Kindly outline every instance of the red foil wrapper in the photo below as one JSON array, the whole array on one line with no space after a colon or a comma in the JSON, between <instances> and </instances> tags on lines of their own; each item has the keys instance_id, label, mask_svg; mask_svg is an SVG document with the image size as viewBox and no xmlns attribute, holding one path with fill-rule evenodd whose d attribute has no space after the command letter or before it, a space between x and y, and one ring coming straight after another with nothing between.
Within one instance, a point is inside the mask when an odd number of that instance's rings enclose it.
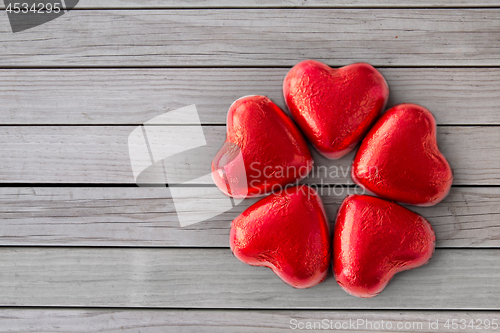
<instances>
[{"instance_id":1,"label":"red foil wrapper","mask_svg":"<svg viewBox=\"0 0 500 333\"><path fill-rule=\"evenodd\" d=\"M431 226L423 217L395 203L374 197L363 195L353 195L346 198L340 208L337 216L333 240L333 262L335 279L346 292L358 297L368 298L375 296L383 290L394 275L398 272L418 267L428 262L433 254L435 246L435 235Z\"/></svg>"},{"instance_id":2,"label":"red foil wrapper","mask_svg":"<svg viewBox=\"0 0 500 333\"><path fill-rule=\"evenodd\" d=\"M328 158L334 159L339 158L351 151L363 137L380 114L386 104L389 93L388 85L382 75L370 65L365 63L357 63L337 69L333 69L326 65L317 61L307 60L294 66L288 73L284 80L283 91L286 103L294 119L307 138L320 153Z\"/></svg>"},{"instance_id":3,"label":"red foil wrapper","mask_svg":"<svg viewBox=\"0 0 500 333\"><path fill-rule=\"evenodd\" d=\"M448 194L453 180L453 175L449 164L438 148L436 138L436 126L434 118L428 110L420 106L412 104L401 104L392 108L385 113L369 132L361 145L353 162L352 177L355 182L376 195L388 199L409 204L427 206L436 204Z\"/></svg>"},{"instance_id":4,"label":"red foil wrapper","mask_svg":"<svg viewBox=\"0 0 500 333\"><path fill-rule=\"evenodd\" d=\"M329 227L321 199L315 190L305 185L289 187L280 192L272 194L251 206L232 222L230 233L230 246L235 256L242 261L251 265L269 267L286 283L296 288L306 288L311 287L321 282L326 278L331 258Z\"/></svg>"},{"instance_id":5,"label":"red foil wrapper","mask_svg":"<svg viewBox=\"0 0 500 333\"><path fill-rule=\"evenodd\" d=\"M213 159L212 164L212 177L218 188L228 196L238 198L262 196L273 191L280 190L287 184L303 179L312 169L313 161L305 140L299 130L292 121L279 107L266 97L262 96L248 96L239 99L232 104L228 113L226 142Z\"/></svg>"}]
</instances>

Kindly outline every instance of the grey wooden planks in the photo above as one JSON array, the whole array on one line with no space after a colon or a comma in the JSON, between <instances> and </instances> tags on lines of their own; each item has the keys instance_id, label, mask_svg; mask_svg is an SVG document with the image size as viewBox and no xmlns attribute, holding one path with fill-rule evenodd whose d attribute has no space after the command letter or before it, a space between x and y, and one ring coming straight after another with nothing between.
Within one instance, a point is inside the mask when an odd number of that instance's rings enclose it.
<instances>
[{"instance_id":1,"label":"grey wooden planks","mask_svg":"<svg viewBox=\"0 0 500 333\"><path fill-rule=\"evenodd\" d=\"M177 67L194 66L290 66L303 59L314 58L334 66L360 61L369 62L376 66L499 66L500 62L496 48L491 46L498 44L499 16L500 9L440 9L390 10L354 9L224 9L197 10L74 10L60 18L37 28L13 34L6 20L0 27L3 36L0 60L2 67L92 67L107 66L116 67L133 66Z\"/></svg>"},{"instance_id":2,"label":"grey wooden planks","mask_svg":"<svg viewBox=\"0 0 500 333\"><path fill-rule=\"evenodd\" d=\"M486 328L485 321L493 331L491 323L500 321L500 313L491 311L396 311L294 311L272 310L140 310L96 309L7 309L0 310L0 333L14 332L21 333L88 333L91 328L93 332L108 333L137 333L139 328L141 333L187 332L240 333L253 333L258 332L267 333L282 332L312 325L320 331L326 327L348 327L343 331L368 332L381 332L380 327L392 327L392 332L450 332L445 326L447 321L451 326L454 319L460 329L464 322ZM435 323L438 321L437 329L429 328L429 322Z\"/></svg>"},{"instance_id":3,"label":"grey wooden planks","mask_svg":"<svg viewBox=\"0 0 500 333\"><path fill-rule=\"evenodd\" d=\"M114 184L121 183L134 184L134 180L129 158L128 137L135 127L131 126L13 126L1 127L0 146L0 183L97 183ZM454 185L500 185L500 176L497 171L500 160L500 132L497 127L438 127L438 142L443 153L448 159L454 171ZM194 179L210 173L210 163L217 150L222 146L225 136L225 126L203 126L208 145L195 154L189 152L175 156L165 160L167 170L187 179ZM341 159L334 161L319 157L314 151L316 166L305 182L320 184L341 184L352 183L350 176L350 167L354 152ZM158 145L168 145L172 143L167 139L158 136ZM158 179L146 178L147 182L158 182Z\"/></svg>"},{"instance_id":4,"label":"grey wooden planks","mask_svg":"<svg viewBox=\"0 0 500 333\"><path fill-rule=\"evenodd\" d=\"M4 67L179 66L291 66L300 59L316 57L334 66L362 60L385 66L499 66L495 50L498 10L351 11L321 9L298 14L287 11L211 11L207 17L200 11L74 11L60 19L21 35L7 34L0 57ZM71 306L204 307L331 308L400 309L498 309L499 250L439 250L429 265L410 273L398 275L385 293L372 300L358 300L342 292L330 277L324 284L306 291L296 291L282 284L269 270L247 267L232 257L227 249L2 248L0 252L1 304L17 306ZM1 89L0 98L7 101L0 117L1 124L137 124L181 105L194 96L208 124L223 124L226 107L245 90L266 91L283 106L279 88L285 69L191 69L194 78L182 77L186 70L142 70L42 71L1 71L0 78L11 88ZM183 229L178 226L165 188L2 188L0 192L2 223L0 241L3 245L176 246L227 246L228 222L244 205L211 221ZM52 331L85 332L89 330L133 332L139 328L145 332L208 330L223 332L281 331L289 327L290 318L339 319L366 317L373 320L418 321L499 317L497 312L414 312L358 311L354 312L266 311L86 310L12 309L0 311L0 331ZM131 127L61 128L43 126L39 128L2 128L6 134L0 166L5 182L63 183L132 183L125 141ZM391 103L416 102L432 109L440 124L499 124L495 88L498 84L498 70L474 68L460 69L382 68L394 90ZM499 238L497 220L498 188L454 188L445 202L435 208L415 208L434 224L441 247L498 247ZM498 134L496 128L441 127L440 142L455 168L458 185L499 185L497 171ZM369 0L327 2L323 0L297 1L252 1L243 7L492 7L500 5L492 1L436 3L426 1L375 3ZM146 1L139 3L123 0L108 1L82 0L79 8L179 8L240 6L226 0L206 2ZM221 128L206 128L207 135L215 145L223 139ZM329 196L324 199L332 216L341 197ZM307 39L323 48L305 48L301 42ZM75 97L58 99L57 104L49 100L53 95ZM232 14L244 13L241 21L233 20ZM348 158L337 164L348 168ZM335 180L343 184L347 177ZM307 181L319 182L318 176ZM207 90L212 97L201 95Z\"/></svg>"},{"instance_id":5,"label":"grey wooden planks","mask_svg":"<svg viewBox=\"0 0 500 333\"><path fill-rule=\"evenodd\" d=\"M169 191L165 188L76 188L39 187L35 188L0 188L0 246L118 246L131 247L136 246L159 247L228 247L230 222L257 199L246 200L235 208L209 220L185 228L180 227ZM458 188L454 187L447 198L441 203L433 207L407 207L428 219L436 233L438 248L443 247L500 247L500 228L498 224L500 193L500 188ZM338 207L347 194L347 189L339 190L335 195L331 190L319 188L330 221L333 225ZM193 196L192 200L200 199Z\"/></svg>"},{"instance_id":6,"label":"grey wooden planks","mask_svg":"<svg viewBox=\"0 0 500 333\"><path fill-rule=\"evenodd\" d=\"M319 285L309 289L297 290L285 284L267 268L252 267L238 261L228 249L206 249L72 248L1 248L0 253L0 306L71 306L102 307L230 308L359 309L480 309L484 310L499 308L500 249L438 249L429 263L423 267L397 274L383 293L372 299L359 299L344 292L331 277Z\"/></svg>"},{"instance_id":7,"label":"grey wooden planks","mask_svg":"<svg viewBox=\"0 0 500 333\"><path fill-rule=\"evenodd\" d=\"M68 69L34 70L18 69L0 70L0 99L2 103L1 124L108 124L112 125L127 124L139 124L164 113L191 104L196 104L201 122L205 124L225 124L227 111L232 102L241 96L252 95L267 95L285 110L282 94L282 82L289 68L208 68L182 69ZM407 102L423 105L433 112L438 124L445 125L466 124L471 125L500 124L500 101L497 96L497 89L500 85L500 68L380 68L390 87L390 99L387 107Z\"/></svg>"},{"instance_id":8,"label":"grey wooden planks","mask_svg":"<svg viewBox=\"0 0 500 333\"><path fill-rule=\"evenodd\" d=\"M93 0L80 0L76 9L105 9L124 8L128 9L149 8L163 8L167 9L176 8L247 8L273 8L277 7L296 8L315 8L313 7L334 8L366 7L377 8L389 8L408 7L417 8L422 7L426 8L433 7L437 8L444 7L465 7L469 8L480 7L493 7L500 6L499 0L483 0L475 2L468 0L439 1L419 0L407 1L387 0L382 2L371 0L341 0L333 2L326 0L250 0L243 1L225 0L212 0L208 1L204 0L145 0L138 1L128 0L109 0L105 1ZM5 9L4 4L2 2L0 9Z\"/></svg>"}]
</instances>

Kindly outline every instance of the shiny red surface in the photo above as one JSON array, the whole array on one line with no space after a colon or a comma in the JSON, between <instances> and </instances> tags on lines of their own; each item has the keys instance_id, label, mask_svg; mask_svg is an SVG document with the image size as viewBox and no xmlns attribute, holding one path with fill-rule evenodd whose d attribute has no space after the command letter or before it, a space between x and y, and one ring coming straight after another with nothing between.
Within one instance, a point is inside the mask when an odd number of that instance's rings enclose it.
<instances>
[{"instance_id":1,"label":"shiny red surface","mask_svg":"<svg viewBox=\"0 0 500 333\"><path fill-rule=\"evenodd\" d=\"M352 195L346 198L339 209L334 232L333 243L333 261L335 278L341 287L347 292L355 296L367 298L372 297L381 292L396 273L423 265L429 261L433 253L435 245L435 236L431 226L424 218L392 202L369 196Z\"/></svg>"},{"instance_id":2,"label":"shiny red surface","mask_svg":"<svg viewBox=\"0 0 500 333\"><path fill-rule=\"evenodd\" d=\"M320 198L314 189L304 185L287 188L280 192L272 194L251 206L232 222L230 233L230 246L235 256L242 261L251 265L269 267L286 283L296 288L306 288L311 287L323 281L326 277L331 259L329 228L323 206Z\"/></svg>"},{"instance_id":3,"label":"shiny red surface","mask_svg":"<svg viewBox=\"0 0 500 333\"><path fill-rule=\"evenodd\" d=\"M326 65L317 61L307 60L294 66L288 73L284 81L283 90L286 103L294 119L307 138L320 153L328 158L340 158L354 148L367 132L384 107L388 99L389 91L386 81L380 73L370 65L365 63L357 63L337 69L333 69Z\"/></svg>"},{"instance_id":4,"label":"shiny red surface","mask_svg":"<svg viewBox=\"0 0 500 333\"><path fill-rule=\"evenodd\" d=\"M428 110L420 106L412 104L400 104L387 111L373 127L363 141L353 162L352 177L355 182L380 197L400 202L426 206L435 204L442 200L448 193L453 181L452 171L447 161L438 148L436 138L436 126L434 118Z\"/></svg>"},{"instance_id":5,"label":"shiny red surface","mask_svg":"<svg viewBox=\"0 0 500 333\"><path fill-rule=\"evenodd\" d=\"M228 113L226 143L216 155L212 162L213 179L219 189L227 195L234 197L251 197L264 195L269 192L278 190L288 184L304 178L312 169L313 161L305 140L300 132L293 122L279 107L266 97L262 96L248 96L239 99L232 104ZM241 151L245 167L241 168L233 162L235 150Z\"/></svg>"}]
</instances>

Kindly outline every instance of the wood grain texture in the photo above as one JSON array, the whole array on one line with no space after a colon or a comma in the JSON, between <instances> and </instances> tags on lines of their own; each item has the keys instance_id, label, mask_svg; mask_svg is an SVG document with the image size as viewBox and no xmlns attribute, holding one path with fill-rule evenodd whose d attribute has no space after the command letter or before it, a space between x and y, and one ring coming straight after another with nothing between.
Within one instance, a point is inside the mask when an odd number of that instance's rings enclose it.
<instances>
[{"instance_id":1,"label":"wood grain texture","mask_svg":"<svg viewBox=\"0 0 500 333\"><path fill-rule=\"evenodd\" d=\"M498 48L500 1L494 0L469 1L389 0L382 3L371 0L251 0L245 3L226 0L107 0L81 0L77 8L59 19L16 35L12 33L5 14L0 21L1 46L0 51L0 124L27 125L134 125L187 104L197 104L203 124L224 124L227 107L234 99L247 94L267 94L282 107L281 80L288 68L304 58L315 58L336 67L362 60L381 67L391 86L391 104L415 102L430 108L441 125L499 125L499 68L476 68L500 66ZM364 300L346 295L330 276L323 284L308 290L296 290L284 285L269 269L250 267L235 259L227 248L229 222L255 199L213 219L181 229L167 188L65 188L51 187L17 188L1 187L0 198L0 306L41 308L0 308L0 332L8 332L248 332L281 332L290 329L290 319L301 321L365 319L398 322L423 322L422 332L450 331L442 326L447 319L500 319L498 312L466 310L500 309L500 248L499 208L500 188L454 188L444 202L432 208L410 208L428 218L436 231L439 248L427 266L397 275L385 291L374 299ZM63 126L5 127L0 127L0 183L133 184L126 139L134 126ZM463 127L443 126L439 128L439 143L454 169L458 185L499 185L500 135L497 127ZM200 175L207 172L210 160L224 139L224 127L204 127L209 145L202 154L172 159L170 166ZM340 167L340 174L323 182L347 184L351 155L336 163L317 158L318 166ZM344 193L322 195L331 221ZM489 7L482 9L389 9L399 7ZM426 330L429 319L441 322L438 330ZM313 175L306 182L319 183L324 177ZM224 7L256 9L195 9ZM146 69L125 69L121 67L158 67ZM53 307L82 307L78 309L49 309ZM417 68L449 65L455 68ZM134 10L160 7L168 10ZM251 309L286 309L291 311L255 310ZM358 328L356 332L382 331ZM159 67L205 67L165 69ZM109 307L89 310L83 307ZM264 66L273 68L235 68Z\"/></svg>"},{"instance_id":2,"label":"wood grain texture","mask_svg":"<svg viewBox=\"0 0 500 333\"><path fill-rule=\"evenodd\" d=\"M493 7L500 6L499 0L483 0L475 2L468 0L438 1L420 0L406 1L388 0L382 1L366 0L340 0L333 2L326 0L250 0L241 1L221 0L145 0L138 1L132 0L109 0L105 1L93 0L80 0L76 9L114 9L163 8L167 9L178 8L282 8L313 8L317 7L328 8L344 8L359 7L382 8L395 8L406 7L419 8L462 7L468 8ZM1 2L0 9L6 8Z\"/></svg>"},{"instance_id":3,"label":"wood grain texture","mask_svg":"<svg viewBox=\"0 0 500 333\"><path fill-rule=\"evenodd\" d=\"M234 9L206 10L75 10L43 26L13 34L5 16L0 27L2 38L0 61L2 67L38 67L153 66L158 67L181 66L292 66L300 60L312 58L337 66L360 61L368 62L376 66L500 66L500 59L496 48L500 26L498 18L500 9L443 10L437 9L395 10L305 9Z\"/></svg>"},{"instance_id":4,"label":"wood grain texture","mask_svg":"<svg viewBox=\"0 0 500 333\"><path fill-rule=\"evenodd\" d=\"M128 145L128 136L134 130L135 126L46 126L1 127L0 146L0 183L100 183L113 184L122 183L131 184L135 183L131 168ZM438 144L454 170L454 185L500 185L500 176L497 169L500 164L500 132L497 127L438 127ZM210 164L213 157L225 140L225 126L203 126L208 146L171 157L164 161L165 167L170 174L175 173L181 179L190 180L211 173ZM305 182L319 184L343 184L352 183L350 176L350 166L354 156L353 152L338 160L332 161L319 156L314 150L315 160L315 167ZM156 144L168 146L173 143L167 139L158 135ZM146 177L144 181L148 183L158 182L157 178ZM212 184L211 179L200 183Z\"/></svg>"},{"instance_id":5,"label":"wood grain texture","mask_svg":"<svg viewBox=\"0 0 500 333\"><path fill-rule=\"evenodd\" d=\"M45 188L0 188L0 246L119 246L130 247L137 246L158 247L229 247L229 229L232 220L258 199L248 199L233 209L206 221L186 227L180 227L173 202L168 188ZM455 188L443 202L433 207L407 207L427 218L435 230L437 241L436 247L500 247L500 228L498 224L500 193L500 188ZM339 205L347 194L354 192L354 189L336 189L336 193L327 188L319 188L329 220L333 225ZM205 198L208 206L212 204L211 198ZM199 197L193 196L190 200L199 201Z\"/></svg>"},{"instance_id":6,"label":"wood grain texture","mask_svg":"<svg viewBox=\"0 0 500 333\"><path fill-rule=\"evenodd\" d=\"M0 310L0 333L14 332L19 333L86 333L90 331L104 333L138 333L158 333L171 332L182 333L191 332L224 333L268 333L283 332L304 327L309 323L317 328L326 321L327 325L335 329L335 325L347 327L343 332L381 332L374 327L392 327L391 332L450 332L444 325L448 319L450 324L454 319L462 326L461 320L465 320L466 324L487 321L491 323L493 319L500 320L500 313L491 311L364 311L360 310L342 311L328 311L238 310L171 310L63 309L7 309ZM438 329L429 329L429 321L439 323Z\"/></svg>"},{"instance_id":7,"label":"wood grain texture","mask_svg":"<svg viewBox=\"0 0 500 333\"><path fill-rule=\"evenodd\" d=\"M330 309L459 309L463 310L474 309L488 310L500 307L500 284L500 250L485 249L473 250L438 249L429 263L417 269L397 274L382 294L372 299L359 299L348 294L340 288L331 276L321 284L310 289L297 290L283 283L270 269L249 266L237 260L228 249L182 249L38 248L1 248L0 253L0 306L74 306L196 308L231 308Z\"/></svg>"},{"instance_id":8,"label":"wood grain texture","mask_svg":"<svg viewBox=\"0 0 500 333\"><path fill-rule=\"evenodd\" d=\"M289 68L242 68L194 69L184 68L180 69L100 69L32 70L20 69L0 70L0 99L2 103L0 124L140 124L163 113L191 104L196 104L201 122L205 124L226 124L227 109L235 99L248 95L267 95L286 111L282 93L282 82ZM500 100L497 96L500 83L500 68L380 68L390 87L390 99L387 107L406 102L420 104L432 111L438 124L444 125L467 124L471 125L486 124L500 124Z\"/></svg>"}]
</instances>

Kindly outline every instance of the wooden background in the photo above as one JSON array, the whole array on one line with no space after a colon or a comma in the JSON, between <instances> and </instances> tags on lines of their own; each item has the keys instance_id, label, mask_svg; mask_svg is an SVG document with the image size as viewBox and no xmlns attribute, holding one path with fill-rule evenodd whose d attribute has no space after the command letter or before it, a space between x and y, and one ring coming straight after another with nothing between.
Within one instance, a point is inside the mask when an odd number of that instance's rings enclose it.
<instances>
[{"instance_id":1,"label":"wooden background","mask_svg":"<svg viewBox=\"0 0 500 333\"><path fill-rule=\"evenodd\" d=\"M304 321L364 319L393 322L423 322L423 331L428 331L428 321L440 320L439 331L457 331L443 327L447 319L500 320L500 261L500 0L388 0L381 3L371 0L256 0L241 2L226 0L106 0L80 0L78 7L50 23L19 33L12 33L6 13L0 15L0 332L281 332L289 330L291 318ZM135 127L156 116L186 105L196 104L212 153L218 149L224 140L226 111L233 100L248 94L265 94L284 108L280 85L289 67L309 57L337 67L362 60L380 68L391 88L390 106L406 101L429 107L438 122L438 143L454 169L455 181L450 194L442 203L430 208L410 208L430 220L437 234L437 249L431 262L422 268L398 274L383 293L372 299L357 299L343 292L331 276L323 283L308 290L296 290L282 283L269 269L249 267L232 256L228 246L229 222L255 199L208 221L181 229L167 188L135 186L128 154L127 137ZM331 222L344 195L322 193ZM349 167L352 154L336 162L317 158L318 165ZM204 171L212 159L210 153L185 167ZM346 191L354 189L348 177L326 180ZM314 184L320 180L311 176L303 182Z\"/></svg>"}]
</instances>

